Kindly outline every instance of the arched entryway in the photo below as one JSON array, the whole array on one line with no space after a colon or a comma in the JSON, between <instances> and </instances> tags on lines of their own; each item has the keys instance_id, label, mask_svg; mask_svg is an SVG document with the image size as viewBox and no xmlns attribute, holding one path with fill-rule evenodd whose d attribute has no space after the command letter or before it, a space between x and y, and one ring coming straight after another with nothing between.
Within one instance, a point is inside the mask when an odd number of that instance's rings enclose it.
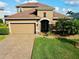
<instances>
[{"instance_id":1,"label":"arched entryway","mask_svg":"<svg viewBox=\"0 0 79 59\"><path fill-rule=\"evenodd\" d=\"M48 32L49 30L49 21L47 20L42 20L41 23L41 32Z\"/></svg>"}]
</instances>

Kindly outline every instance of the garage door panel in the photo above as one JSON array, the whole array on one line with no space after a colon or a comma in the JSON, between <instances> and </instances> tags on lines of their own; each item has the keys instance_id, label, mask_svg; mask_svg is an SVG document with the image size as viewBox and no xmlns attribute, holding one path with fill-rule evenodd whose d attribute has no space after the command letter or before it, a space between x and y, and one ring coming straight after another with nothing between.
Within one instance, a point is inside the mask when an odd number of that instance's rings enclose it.
<instances>
[{"instance_id":1,"label":"garage door panel","mask_svg":"<svg viewBox=\"0 0 79 59\"><path fill-rule=\"evenodd\" d=\"M24 34L30 33L34 33L34 24L11 24L11 32L14 33L26 33Z\"/></svg>"}]
</instances>

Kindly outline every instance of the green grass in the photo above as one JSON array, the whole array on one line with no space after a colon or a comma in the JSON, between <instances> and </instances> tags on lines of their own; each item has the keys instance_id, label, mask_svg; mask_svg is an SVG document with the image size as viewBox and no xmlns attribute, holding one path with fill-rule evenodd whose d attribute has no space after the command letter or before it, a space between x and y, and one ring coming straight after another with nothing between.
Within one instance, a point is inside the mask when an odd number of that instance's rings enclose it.
<instances>
[{"instance_id":1,"label":"green grass","mask_svg":"<svg viewBox=\"0 0 79 59\"><path fill-rule=\"evenodd\" d=\"M6 24L0 23L0 28L8 28L8 26Z\"/></svg>"},{"instance_id":2,"label":"green grass","mask_svg":"<svg viewBox=\"0 0 79 59\"><path fill-rule=\"evenodd\" d=\"M79 49L74 47L73 45L74 41L70 40L67 40L62 38L56 39L52 39L44 38L38 37L40 38L36 38L33 49L32 58L33 59L79 59Z\"/></svg>"},{"instance_id":3,"label":"green grass","mask_svg":"<svg viewBox=\"0 0 79 59\"><path fill-rule=\"evenodd\" d=\"M0 35L0 41L2 41L5 37L5 35Z\"/></svg>"}]
</instances>

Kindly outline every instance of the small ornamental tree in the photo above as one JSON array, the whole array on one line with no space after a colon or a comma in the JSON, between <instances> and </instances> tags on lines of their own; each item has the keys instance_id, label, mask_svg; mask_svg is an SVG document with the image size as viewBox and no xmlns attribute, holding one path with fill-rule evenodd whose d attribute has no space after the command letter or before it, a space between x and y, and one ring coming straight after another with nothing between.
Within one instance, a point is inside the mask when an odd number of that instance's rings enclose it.
<instances>
[{"instance_id":1,"label":"small ornamental tree","mask_svg":"<svg viewBox=\"0 0 79 59\"><path fill-rule=\"evenodd\" d=\"M60 34L61 35L68 35L77 34L79 29L78 30L79 25L75 22L77 22L77 20L59 20L56 24L56 33Z\"/></svg>"}]
</instances>

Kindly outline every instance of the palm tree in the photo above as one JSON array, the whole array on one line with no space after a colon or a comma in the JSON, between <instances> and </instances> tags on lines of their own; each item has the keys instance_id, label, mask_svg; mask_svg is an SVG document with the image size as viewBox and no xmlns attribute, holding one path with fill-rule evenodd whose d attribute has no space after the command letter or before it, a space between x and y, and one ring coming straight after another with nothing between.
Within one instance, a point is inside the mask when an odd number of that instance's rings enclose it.
<instances>
[{"instance_id":1,"label":"palm tree","mask_svg":"<svg viewBox=\"0 0 79 59\"><path fill-rule=\"evenodd\" d=\"M78 12L76 13L72 11L69 11L65 14L73 18L74 19L79 19L79 13Z\"/></svg>"},{"instance_id":2,"label":"palm tree","mask_svg":"<svg viewBox=\"0 0 79 59\"><path fill-rule=\"evenodd\" d=\"M70 16L74 14L74 12L73 11L69 11L65 14Z\"/></svg>"}]
</instances>

